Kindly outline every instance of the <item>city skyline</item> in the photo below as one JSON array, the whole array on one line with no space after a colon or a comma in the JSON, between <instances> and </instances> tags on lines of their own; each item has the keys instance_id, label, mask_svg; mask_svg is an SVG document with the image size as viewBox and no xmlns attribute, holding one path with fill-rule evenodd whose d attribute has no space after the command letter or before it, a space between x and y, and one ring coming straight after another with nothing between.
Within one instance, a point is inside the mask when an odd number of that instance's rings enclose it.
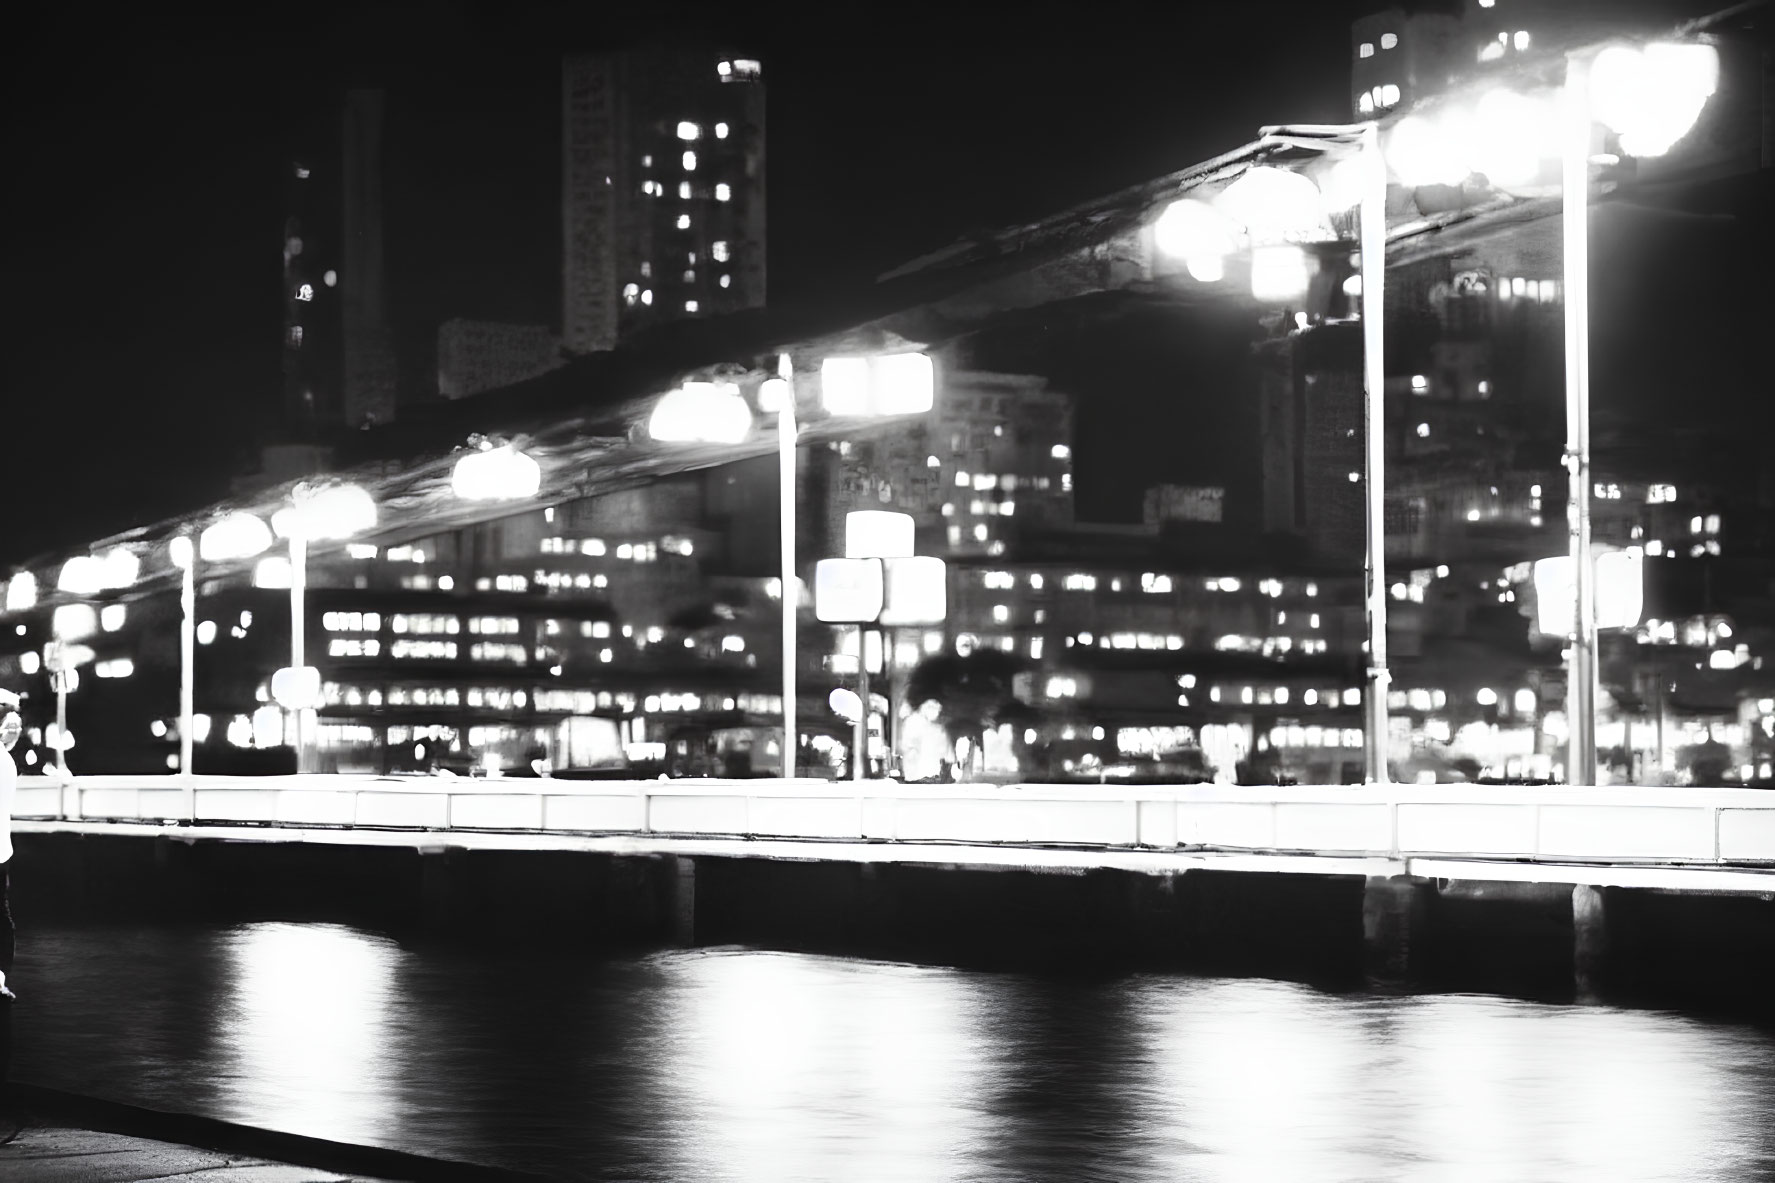
<instances>
[{"instance_id":1,"label":"city skyline","mask_svg":"<svg viewBox=\"0 0 1775 1183\"><path fill-rule=\"evenodd\" d=\"M391 182L390 202L403 180L442 195L389 230L390 314L431 326L454 316L558 322L559 279L558 94L560 51L596 38L550 44L551 8L534 6L504 20L472 15L467 28L409 29L411 43L357 39L353 54L328 49L315 30L272 45L236 36L207 51L161 31L167 53L142 48L121 26L92 45L85 76L15 78L14 156L34 178L18 228L17 344L10 368L21 438L56 439L81 422L78 446L23 450L13 470L28 487L50 486L70 454L132 485L128 500L170 512L213 489L223 470L243 467L257 411L279 399L277 261L274 228L283 221L281 161L289 88L316 77L438 94L445 116L427 149L437 166ZM1055 6L1009 37L978 16L952 24L950 40L932 42L909 8L902 28L856 44L770 15L751 27L692 9L687 27L700 41L751 35L772 74L772 299L792 305L857 285L974 227L1027 219L1188 163L1241 140L1278 110L1297 118L1336 118L1344 101L1346 19L1330 13L1290 34L1286 58L1267 45L1255 75L1291 88L1273 96L1231 80L1239 59L1221 61L1222 78L1162 76L1159 50L1138 40L1079 52L1052 18L1076 11ZM67 525L30 519L0 546L16 559L75 533L102 533L125 524L114 488L65 480L57 495ZM1231 7L1217 13L1198 35L1225 43L1246 39ZM481 173L446 154L449 131L495 166ZM475 71L461 68L475 30L492 46ZM618 34L641 44L672 25L666 17ZM1119 10L1129 28L1142 10ZM514 169L533 184L506 183Z\"/></svg>"}]
</instances>

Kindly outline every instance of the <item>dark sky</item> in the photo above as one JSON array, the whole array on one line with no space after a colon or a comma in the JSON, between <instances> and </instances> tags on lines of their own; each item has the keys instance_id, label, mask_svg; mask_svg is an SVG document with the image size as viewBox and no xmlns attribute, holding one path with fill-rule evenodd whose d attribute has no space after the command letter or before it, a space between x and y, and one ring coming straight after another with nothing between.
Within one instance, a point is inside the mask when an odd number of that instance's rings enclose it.
<instances>
[{"instance_id":1,"label":"dark sky","mask_svg":"<svg viewBox=\"0 0 1775 1183\"><path fill-rule=\"evenodd\" d=\"M338 77L432 99L438 114L412 137L406 186L429 197L389 230L396 316L411 324L453 315L553 317L558 281L558 62L561 52L650 38L726 40L765 61L772 301L813 301L833 285L853 285L975 227L1037 216L1240 145L1263 123L1346 119L1348 20L1375 4L1090 4L826 6L635 4L647 17L625 27L608 4L517 3L250 7L230 23L168 9L93 10L64 4L14 26L7 47L5 326L6 467L12 502L0 562L123 528L207 497L247 450L260 409L280 397L279 313L283 106L313 81Z\"/></svg>"}]
</instances>

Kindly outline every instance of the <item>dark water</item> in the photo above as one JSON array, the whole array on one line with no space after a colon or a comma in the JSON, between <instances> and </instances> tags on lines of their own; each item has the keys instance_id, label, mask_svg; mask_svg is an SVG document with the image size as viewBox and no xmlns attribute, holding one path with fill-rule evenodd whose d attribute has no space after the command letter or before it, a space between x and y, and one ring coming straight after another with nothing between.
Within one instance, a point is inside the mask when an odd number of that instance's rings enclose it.
<instances>
[{"instance_id":1,"label":"dark water","mask_svg":"<svg viewBox=\"0 0 1775 1183\"><path fill-rule=\"evenodd\" d=\"M1304 1181L1750 1180L1775 1178L1775 1031L1664 1012L1552 1005L1481 996L1345 996L1272 980L1137 976L1085 982L740 950L679 951L601 960L413 947L349 927L275 922L203 927L59 927L28 932L16 971L14 1078L156 1108L579 1179L700 1180Z\"/></svg>"}]
</instances>

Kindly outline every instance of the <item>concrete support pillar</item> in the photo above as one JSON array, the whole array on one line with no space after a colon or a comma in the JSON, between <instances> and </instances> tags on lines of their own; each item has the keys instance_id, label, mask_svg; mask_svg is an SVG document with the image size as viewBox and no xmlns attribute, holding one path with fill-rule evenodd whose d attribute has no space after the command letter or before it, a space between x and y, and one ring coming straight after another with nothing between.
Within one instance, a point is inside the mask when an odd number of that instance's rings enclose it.
<instances>
[{"instance_id":1,"label":"concrete support pillar","mask_svg":"<svg viewBox=\"0 0 1775 1183\"><path fill-rule=\"evenodd\" d=\"M1362 909L1365 973L1370 982L1379 985L1406 985L1415 981L1420 970L1428 920L1428 905L1432 887L1426 882L1405 877L1371 877L1366 881Z\"/></svg>"},{"instance_id":2,"label":"concrete support pillar","mask_svg":"<svg viewBox=\"0 0 1775 1183\"><path fill-rule=\"evenodd\" d=\"M1597 1001L1605 983L1609 946L1606 888L1579 884L1572 888L1573 948L1573 967L1576 998L1580 1001Z\"/></svg>"},{"instance_id":3,"label":"concrete support pillar","mask_svg":"<svg viewBox=\"0 0 1775 1183\"><path fill-rule=\"evenodd\" d=\"M452 859L447 848L420 849L420 911L423 928L441 933L450 927L454 911L452 904Z\"/></svg>"},{"instance_id":4,"label":"concrete support pillar","mask_svg":"<svg viewBox=\"0 0 1775 1183\"><path fill-rule=\"evenodd\" d=\"M696 884L695 861L687 857L674 856L669 861L671 880L671 914L672 936L674 943L682 947L693 947L696 942L696 911L695 904Z\"/></svg>"}]
</instances>

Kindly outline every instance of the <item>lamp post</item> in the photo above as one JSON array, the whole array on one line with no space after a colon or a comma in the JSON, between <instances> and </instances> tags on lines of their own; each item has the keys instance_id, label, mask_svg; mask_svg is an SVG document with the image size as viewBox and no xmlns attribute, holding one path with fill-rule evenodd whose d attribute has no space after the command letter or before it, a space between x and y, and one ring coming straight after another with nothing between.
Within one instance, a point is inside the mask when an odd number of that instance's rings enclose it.
<instances>
[{"instance_id":1,"label":"lamp post","mask_svg":"<svg viewBox=\"0 0 1775 1183\"><path fill-rule=\"evenodd\" d=\"M197 561L213 562L248 559L258 556L272 544L272 532L261 518L243 511L230 512L200 532L194 545L190 535L182 534L172 539L168 546L172 563L181 570L180 675L180 738L179 767L181 775L187 779L188 815L194 802L189 779L193 772L196 584L195 575Z\"/></svg>"},{"instance_id":2,"label":"lamp post","mask_svg":"<svg viewBox=\"0 0 1775 1183\"><path fill-rule=\"evenodd\" d=\"M786 352L778 360L777 423L779 482L779 509L782 667L781 702L783 725L783 777L795 777L799 745L797 713L797 630L798 596L796 591L797 501L796 477L798 429L795 414L792 361Z\"/></svg>"},{"instance_id":3,"label":"lamp post","mask_svg":"<svg viewBox=\"0 0 1775 1183\"><path fill-rule=\"evenodd\" d=\"M1574 589L1569 668L1568 717L1570 721L1567 784L1592 786L1596 779L1595 701L1597 692L1595 590L1591 559L1588 297L1588 177L1593 118L1589 96L1589 61L1580 55L1569 58L1561 101L1562 241L1563 249L1566 442L1563 460L1568 476L1568 535Z\"/></svg>"},{"instance_id":4,"label":"lamp post","mask_svg":"<svg viewBox=\"0 0 1775 1183\"><path fill-rule=\"evenodd\" d=\"M777 376L766 380L758 391L759 410L776 415L779 470L779 528L781 557L783 776L794 777L799 747L797 716L797 586L796 452L798 436L793 362L786 352L778 356ZM934 406L934 370L931 360L920 352L866 357L826 358L821 365L820 382L822 409L836 417L880 417L924 412ZM648 434L660 442L738 444L749 434L753 422L750 409L734 385L690 382L662 397L649 419Z\"/></svg>"},{"instance_id":5,"label":"lamp post","mask_svg":"<svg viewBox=\"0 0 1775 1183\"><path fill-rule=\"evenodd\" d=\"M1574 590L1568 667L1570 735L1567 784L1592 786L1597 780L1596 701L1598 688L1596 571L1592 564L1588 245L1589 172L1596 126L1612 129L1624 154L1640 157L1660 156L1688 133L1718 85L1718 55L1711 45L1692 43L1657 43L1641 47L1614 45L1570 53L1560 100L1566 431L1564 462L1568 475L1568 537Z\"/></svg>"},{"instance_id":6,"label":"lamp post","mask_svg":"<svg viewBox=\"0 0 1775 1183\"><path fill-rule=\"evenodd\" d=\"M1200 282L1214 282L1224 277L1224 259L1244 242L1253 251L1253 294L1262 299L1285 299L1305 292L1304 264L1297 275L1273 266L1267 255L1260 269L1256 255L1280 249L1270 244L1315 231L1328 207L1358 207L1363 348L1365 495L1365 610L1367 633L1365 692L1365 781L1386 783L1389 728L1384 496L1384 302L1387 171L1376 122L1347 125L1296 125L1265 127L1260 133L1263 146L1345 154L1326 180L1343 182L1345 202L1303 176L1263 165L1249 170L1222 194L1218 206L1187 197L1171 203L1154 228L1158 248L1185 261L1190 274Z\"/></svg>"},{"instance_id":7,"label":"lamp post","mask_svg":"<svg viewBox=\"0 0 1775 1183\"><path fill-rule=\"evenodd\" d=\"M286 539L289 545L291 628L291 666L273 678L273 697L294 714L294 745L299 773L308 761L306 715L317 704L319 693L318 671L305 662L305 600L307 551L309 542L346 539L374 527L378 513L370 494L355 484L336 484L317 489L299 484L292 495L292 504L272 515L272 531Z\"/></svg>"}]
</instances>

